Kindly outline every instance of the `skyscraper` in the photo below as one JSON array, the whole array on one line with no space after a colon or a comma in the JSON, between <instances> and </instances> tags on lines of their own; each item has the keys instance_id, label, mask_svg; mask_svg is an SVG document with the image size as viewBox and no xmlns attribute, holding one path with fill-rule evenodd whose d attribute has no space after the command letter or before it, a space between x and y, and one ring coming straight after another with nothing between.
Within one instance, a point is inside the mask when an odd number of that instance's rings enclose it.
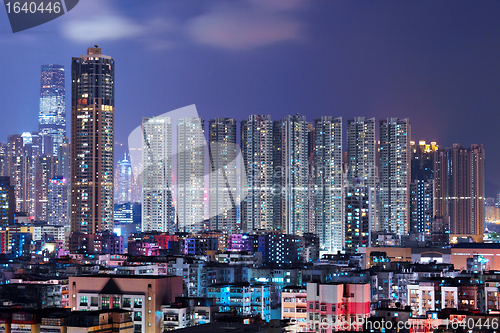
<instances>
[{"instance_id":1,"label":"skyscraper","mask_svg":"<svg viewBox=\"0 0 500 333\"><path fill-rule=\"evenodd\" d=\"M144 170L142 174L142 232L158 231L163 232L174 232L172 210L172 126L170 117L155 117L153 118L143 118L143 122L142 126L143 130L143 162Z\"/></svg>"},{"instance_id":2,"label":"skyscraper","mask_svg":"<svg viewBox=\"0 0 500 333\"><path fill-rule=\"evenodd\" d=\"M39 126L39 133L45 140L43 154L51 154L58 155L59 145L63 143L63 139L66 135L66 116L65 93L65 71L64 66L51 64L49 65L42 65L41 72L40 95ZM46 145L52 145L50 148Z\"/></svg>"},{"instance_id":3,"label":"skyscraper","mask_svg":"<svg viewBox=\"0 0 500 333\"><path fill-rule=\"evenodd\" d=\"M202 118L192 117L185 117L178 120L177 125L177 192L176 211L179 231L196 233L204 230L204 163L205 149L204 124Z\"/></svg>"},{"instance_id":4,"label":"skyscraper","mask_svg":"<svg viewBox=\"0 0 500 333\"><path fill-rule=\"evenodd\" d=\"M69 187L66 179L61 176L57 176L49 180L48 203L48 225L65 226L69 223L69 205L68 201L69 195Z\"/></svg>"},{"instance_id":5,"label":"skyscraper","mask_svg":"<svg viewBox=\"0 0 500 333\"><path fill-rule=\"evenodd\" d=\"M132 175L132 169L130 161L124 155L124 159L118 162L117 186L116 187L117 191L116 195L115 202L119 204L122 203L132 202L132 186L133 182Z\"/></svg>"},{"instance_id":6,"label":"skyscraper","mask_svg":"<svg viewBox=\"0 0 500 333\"><path fill-rule=\"evenodd\" d=\"M342 118L337 118L325 116L315 120L314 127L314 178L315 191L314 196L315 201L314 205L315 211L314 215L315 219L315 232L319 237L321 251L332 253L336 253L344 248L344 197L342 159Z\"/></svg>"},{"instance_id":7,"label":"skyscraper","mask_svg":"<svg viewBox=\"0 0 500 333\"><path fill-rule=\"evenodd\" d=\"M67 137L65 137L59 147L58 151L56 167L55 171L55 175L62 176L66 181L69 186L70 170L70 145L69 141Z\"/></svg>"},{"instance_id":8,"label":"skyscraper","mask_svg":"<svg viewBox=\"0 0 500 333\"><path fill-rule=\"evenodd\" d=\"M72 99L71 110L72 114L71 131L71 162L71 233L92 234L113 228L114 142L114 61L110 56L101 54L101 49L97 46L87 49L87 54L72 58Z\"/></svg>"},{"instance_id":9,"label":"skyscraper","mask_svg":"<svg viewBox=\"0 0 500 333\"><path fill-rule=\"evenodd\" d=\"M231 118L217 118L209 121L209 163L210 167L209 182L209 200L210 226L211 230L225 230L228 232L236 232L238 229L236 217L237 196L236 189L237 166L236 161L237 154L236 135L237 129L236 124L236 120Z\"/></svg>"},{"instance_id":10,"label":"skyscraper","mask_svg":"<svg viewBox=\"0 0 500 333\"><path fill-rule=\"evenodd\" d=\"M380 226L385 230L400 236L407 234L409 230L409 195L410 173L410 159L411 155L410 146L410 123L408 119L389 118L386 120L381 120L379 132L380 138L380 168L379 172L380 180Z\"/></svg>"},{"instance_id":11,"label":"skyscraper","mask_svg":"<svg viewBox=\"0 0 500 333\"><path fill-rule=\"evenodd\" d=\"M469 148L462 147L460 144L454 144L452 147L440 150L436 168L435 211L435 215L441 217L446 216L450 217L451 236L467 236L472 238L476 241L482 241L484 230L484 150L482 145L473 145Z\"/></svg>"},{"instance_id":12,"label":"skyscraper","mask_svg":"<svg viewBox=\"0 0 500 333\"><path fill-rule=\"evenodd\" d=\"M379 230L382 228L378 225L377 210L377 195L378 171L376 165L375 130L375 118L354 117L356 118L347 120L347 182L349 187L355 185L369 188L369 218L371 225L371 230Z\"/></svg>"},{"instance_id":13,"label":"skyscraper","mask_svg":"<svg viewBox=\"0 0 500 333\"><path fill-rule=\"evenodd\" d=\"M410 232L417 233L425 240L430 240L432 232L432 223L434 219L434 168L438 147L434 141L429 144L422 140L417 144L411 140L411 172L410 195Z\"/></svg>"},{"instance_id":14,"label":"skyscraper","mask_svg":"<svg viewBox=\"0 0 500 333\"><path fill-rule=\"evenodd\" d=\"M44 155L36 158L35 175L35 216L36 220L41 221L48 221L49 209L49 196L51 195L50 190L51 179L55 176L54 171L56 163L56 157L49 155ZM67 203L67 197L66 200Z\"/></svg>"},{"instance_id":15,"label":"skyscraper","mask_svg":"<svg viewBox=\"0 0 500 333\"><path fill-rule=\"evenodd\" d=\"M268 230L272 230L273 220L273 124L269 115L252 115L246 120L242 121L241 126L241 146L245 171L246 182L247 186L246 191L247 196L243 199L241 208L242 222L242 229L249 231L261 229Z\"/></svg>"},{"instance_id":16,"label":"skyscraper","mask_svg":"<svg viewBox=\"0 0 500 333\"><path fill-rule=\"evenodd\" d=\"M273 214L274 214L274 230L280 231L289 234L301 235L309 231L308 214L308 177L309 173L308 158L308 141L309 135L308 124L305 116L297 115L293 116L287 116L283 119L273 123L273 150L274 184L275 190Z\"/></svg>"},{"instance_id":17,"label":"skyscraper","mask_svg":"<svg viewBox=\"0 0 500 333\"><path fill-rule=\"evenodd\" d=\"M22 136L18 134L8 135L7 154L7 161L10 180L10 184L13 185L16 204L14 211L21 212L27 212L27 192L29 188L28 181L29 161L25 153L24 146L24 141Z\"/></svg>"}]
</instances>

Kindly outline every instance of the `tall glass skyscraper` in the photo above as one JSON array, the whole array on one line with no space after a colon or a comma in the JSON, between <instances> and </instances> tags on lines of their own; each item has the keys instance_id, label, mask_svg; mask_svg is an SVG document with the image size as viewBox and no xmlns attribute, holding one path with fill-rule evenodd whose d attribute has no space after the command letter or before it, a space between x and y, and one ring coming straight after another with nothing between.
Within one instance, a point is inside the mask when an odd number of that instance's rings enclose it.
<instances>
[{"instance_id":1,"label":"tall glass skyscraper","mask_svg":"<svg viewBox=\"0 0 500 333\"><path fill-rule=\"evenodd\" d=\"M92 234L102 231L113 230L114 144L114 59L109 56L101 54L101 49L97 45L93 48L88 48L87 54L72 58L71 139L71 233Z\"/></svg>"},{"instance_id":2,"label":"tall glass skyscraper","mask_svg":"<svg viewBox=\"0 0 500 333\"><path fill-rule=\"evenodd\" d=\"M44 137L44 154L48 154L52 153L57 156L59 146L66 135L66 115L65 92L65 71L64 66L51 64L49 65L42 65L41 72L40 95L39 124L39 133Z\"/></svg>"}]
</instances>

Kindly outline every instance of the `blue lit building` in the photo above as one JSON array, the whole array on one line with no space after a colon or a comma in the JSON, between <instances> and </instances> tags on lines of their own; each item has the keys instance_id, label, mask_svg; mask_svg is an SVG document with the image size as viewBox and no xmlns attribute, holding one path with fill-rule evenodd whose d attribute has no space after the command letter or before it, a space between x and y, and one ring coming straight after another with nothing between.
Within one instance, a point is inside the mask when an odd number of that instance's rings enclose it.
<instances>
[{"instance_id":1,"label":"blue lit building","mask_svg":"<svg viewBox=\"0 0 500 333\"><path fill-rule=\"evenodd\" d=\"M25 256L26 257L30 255L31 244L32 238L32 232L27 232L17 231L9 234L10 244L10 250L12 258L16 258Z\"/></svg>"},{"instance_id":2,"label":"blue lit building","mask_svg":"<svg viewBox=\"0 0 500 333\"><path fill-rule=\"evenodd\" d=\"M10 177L0 177L0 230L6 230L9 224L14 221L15 201L14 192L14 188L11 184Z\"/></svg>"},{"instance_id":3,"label":"blue lit building","mask_svg":"<svg viewBox=\"0 0 500 333\"><path fill-rule=\"evenodd\" d=\"M39 124L39 132L44 138L44 150L44 154L52 154L57 157L59 145L63 143L63 140L66 135L66 115L65 92L65 71L64 66L51 64L49 65L42 65L41 70L40 95Z\"/></svg>"},{"instance_id":4,"label":"blue lit building","mask_svg":"<svg viewBox=\"0 0 500 333\"><path fill-rule=\"evenodd\" d=\"M141 203L129 203L115 204L114 207L114 232L119 236L124 236L124 239L127 239L129 234L139 232L141 231Z\"/></svg>"},{"instance_id":5,"label":"blue lit building","mask_svg":"<svg viewBox=\"0 0 500 333\"><path fill-rule=\"evenodd\" d=\"M288 264L300 262L303 262L304 258L305 245L304 238L300 236L287 234L281 234L276 232L272 232L265 235L259 235L258 246L258 252L263 252L263 263L270 263L279 265L284 264Z\"/></svg>"},{"instance_id":6,"label":"blue lit building","mask_svg":"<svg viewBox=\"0 0 500 333\"><path fill-rule=\"evenodd\" d=\"M271 318L271 294L269 285L259 284L251 284L244 282L243 283L227 284L213 284L208 287L207 298L214 298L219 309L220 312L234 312L238 315L244 316L255 315L260 315L262 320L269 321Z\"/></svg>"},{"instance_id":7,"label":"blue lit building","mask_svg":"<svg viewBox=\"0 0 500 333\"><path fill-rule=\"evenodd\" d=\"M421 234L420 240L430 241L432 230L432 225L435 213L434 206L434 164L437 157L438 147L434 141L428 144L424 141L419 141L419 143L411 142L411 172L410 195L410 232Z\"/></svg>"}]
</instances>

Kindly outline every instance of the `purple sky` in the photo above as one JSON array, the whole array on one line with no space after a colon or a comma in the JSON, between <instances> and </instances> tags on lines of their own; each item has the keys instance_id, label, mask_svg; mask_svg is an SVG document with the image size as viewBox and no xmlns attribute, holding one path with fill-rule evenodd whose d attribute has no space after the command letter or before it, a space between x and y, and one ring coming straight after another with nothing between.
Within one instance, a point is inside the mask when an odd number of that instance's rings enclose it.
<instances>
[{"instance_id":1,"label":"purple sky","mask_svg":"<svg viewBox=\"0 0 500 333\"><path fill-rule=\"evenodd\" d=\"M497 167L500 163L499 127L500 123L500 1L405 1L263 0L191 1L81 0L77 7L59 19L21 33L12 34L5 11L0 8L0 86L1 114L0 141L6 141L7 135L37 129L38 100L40 65L48 63L62 64L68 69L67 88L69 98L70 58L84 53L89 45L100 44L104 52L116 59L116 140L125 144L129 133L140 124L142 116L152 116L195 103L201 117L207 119L218 116L236 117L239 121L251 114L271 114L274 119L297 113L306 114L309 121L322 115L341 116L346 119L356 116L411 118L413 140L437 141L439 145L483 143L486 151L486 187L488 197L500 192L500 175Z\"/></svg>"}]
</instances>

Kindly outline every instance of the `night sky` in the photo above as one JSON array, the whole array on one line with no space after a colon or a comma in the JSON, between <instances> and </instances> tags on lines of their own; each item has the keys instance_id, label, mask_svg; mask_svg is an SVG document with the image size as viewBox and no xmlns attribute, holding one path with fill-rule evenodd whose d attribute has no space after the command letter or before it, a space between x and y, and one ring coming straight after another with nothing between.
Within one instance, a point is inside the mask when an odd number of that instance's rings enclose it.
<instances>
[{"instance_id":1,"label":"night sky","mask_svg":"<svg viewBox=\"0 0 500 333\"><path fill-rule=\"evenodd\" d=\"M440 146L484 144L487 196L495 196L500 190L500 143L500 1L308 0L238 0L219 1L161 0L80 0L79 4L66 15L44 25L16 34L12 33L5 10L0 8L0 110L1 114L0 141L5 142L9 134L37 130L40 65L51 63L64 65L67 70L67 105L70 105L70 57L85 54L87 47L99 43L104 53L116 59L116 141L125 145L130 132L141 123L142 117L156 115L194 103L201 117L208 119L223 116L243 119L252 114L270 114L275 121L288 114L302 113L311 121L322 115L341 116L345 119L357 116L411 118L413 140L437 141ZM121 159L122 147L116 150Z\"/></svg>"}]
</instances>

